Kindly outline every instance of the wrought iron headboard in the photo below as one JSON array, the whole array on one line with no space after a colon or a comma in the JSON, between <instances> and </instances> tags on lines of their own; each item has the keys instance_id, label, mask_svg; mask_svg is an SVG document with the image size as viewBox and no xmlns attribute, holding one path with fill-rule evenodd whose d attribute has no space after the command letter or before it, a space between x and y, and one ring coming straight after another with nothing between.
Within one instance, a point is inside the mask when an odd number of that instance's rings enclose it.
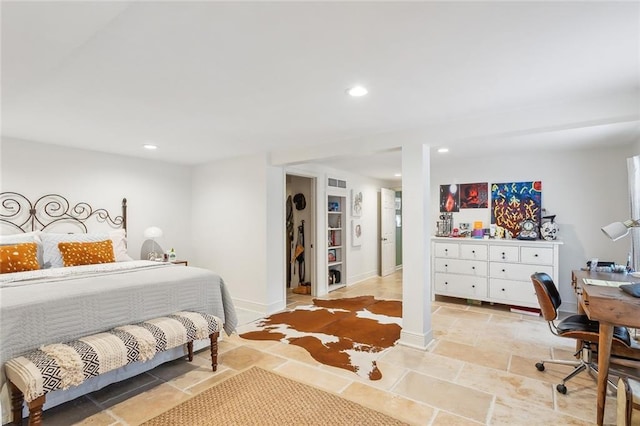
<instances>
[{"instance_id":1,"label":"wrought iron headboard","mask_svg":"<svg viewBox=\"0 0 640 426\"><path fill-rule=\"evenodd\" d=\"M113 216L104 208L94 210L92 206L85 202L80 202L73 205L63 196L56 194L48 194L42 196L33 202L23 195L15 192L1 192L0 197L0 225L7 225L16 230L24 233L39 230L45 230L54 224L71 223L80 227L85 233L89 232L86 223L92 216L99 222L103 222L113 227L120 227L126 230L127 220L127 211L126 198L122 199L122 210L121 215Z\"/></svg>"}]
</instances>

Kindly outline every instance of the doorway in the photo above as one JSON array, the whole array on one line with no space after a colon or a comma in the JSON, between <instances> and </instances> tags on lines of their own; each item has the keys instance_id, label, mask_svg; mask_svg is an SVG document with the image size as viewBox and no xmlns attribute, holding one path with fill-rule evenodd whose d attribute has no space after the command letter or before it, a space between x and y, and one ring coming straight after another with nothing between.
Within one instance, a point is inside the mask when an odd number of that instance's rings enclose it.
<instances>
[{"instance_id":1,"label":"doorway","mask_svg":"<svg viewBox=\"0 0 640 426\"><path fill-rule=\"evenodd\" d=\"M285 193L286 201L285 227L286 237L285 251L286 289L298 294L311 294L315 284L316 271L315 240L316 217L315 210L315 178L290 174L286 174L286 189Z\"/></svg>"},{"instance_id":2,"label":"doorway","mask_svg":"<svg viewBox=\"0 0 640 426\"><path fill-rule=\"evenodd\" d=\"M395 191L390 189L381 188L380 219L381 228L380 233L380 276L384 277L393 273L396 271L396 216Z\"/></svg>"}]
</instances>

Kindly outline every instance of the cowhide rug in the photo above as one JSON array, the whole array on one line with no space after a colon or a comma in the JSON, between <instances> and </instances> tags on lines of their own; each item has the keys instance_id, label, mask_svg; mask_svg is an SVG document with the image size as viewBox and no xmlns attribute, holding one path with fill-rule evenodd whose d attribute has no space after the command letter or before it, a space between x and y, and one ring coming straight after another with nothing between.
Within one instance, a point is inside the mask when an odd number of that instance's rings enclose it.
<instances>
[{"instance_id":1,"label":"cowhide rug","mask_svg":"<svg viewBox=\"0 0 640 426\"><path fill-rule=\"evenodd\" d=\"M254 340L275 340L299 346L307 350L315 360L324 364L353 371L359 375L377 381L383 376L376 364L376 359L382 351L394 345L400 336L402 315L402 306L400 301L386 300L377 300L371 295L351 298L328 300L313 299L313 305L298 306L293 310L278 313L256 321L248 326L247 331L239 335L243 338Z\"/></svg>"}]
</instances>

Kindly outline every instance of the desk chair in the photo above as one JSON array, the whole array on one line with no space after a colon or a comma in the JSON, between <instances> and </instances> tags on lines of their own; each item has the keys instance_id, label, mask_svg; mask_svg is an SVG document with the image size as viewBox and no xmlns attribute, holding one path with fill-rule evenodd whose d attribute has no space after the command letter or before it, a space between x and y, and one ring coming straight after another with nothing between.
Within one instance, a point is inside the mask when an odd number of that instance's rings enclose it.
<instances>
[{"instance_id":1,"label":"desk chair","mask_svg":"<svg viewBox=\"0 0 640 426\"><path fill-rule=\"evenodd\" d=\"M536 368L540 371L544 371L544 364L549 363L575 366L574 370L563 379L562 383L556 386L557 391L563 394L567 393L566 382L584 370L597 377L597 362L593 360L593 352L597 347L599 335L599 323L589 319L587 315L582 314L572 315L562 320L556 325L555 321L558 317L558 309L561 304L561 300L558 290L551 277L545 273L536 273L531 276L543 317L548 323L550 331L555 335L575 339L582 342L582 346L574 355L577 359L576 361L560 360L543 360L536 364ZM622 345L628 347L631 345L629 331L624 327L614 327L614 332L612 345ZM609 383L615 388L614 383Z\"/></svg>"}]
</instances>

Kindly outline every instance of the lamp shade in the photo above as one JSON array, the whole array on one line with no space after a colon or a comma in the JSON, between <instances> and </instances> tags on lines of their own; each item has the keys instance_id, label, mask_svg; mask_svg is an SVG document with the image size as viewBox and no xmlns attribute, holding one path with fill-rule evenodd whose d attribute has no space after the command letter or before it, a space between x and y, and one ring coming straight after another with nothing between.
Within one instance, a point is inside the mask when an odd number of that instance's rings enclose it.
<instances>
[{"instance_id":1,"label":"lamp shade","mask_svg":"<svg viewBox=\"0 0 640 426\"><path fill-rule=\"evenodd\" d=\"M615 241L625 236L629 233L629 228L636 227L640 226L640 220L628 220L624 222L615 222L601 228L604 234L614 241Z\"/></svg>"},{"instance_id":2,"label":"lamp shade","mask_svg":"<svg viewBox=\"0 0 640 426\"><path fill-rule=\"evenodd\" d=\"M615 222L601 228L605 235L607 235L611 240L615 241L625 236L629 232L629 228L628 228L621 222Z\"/></svg>"},{"instance_id":3,"label":"lamp shade","mask_svg":"<svg viewBox=\"0 0 640 426\"><path fill-rule=\"evenodd\" d=\"M146 228L144 232L144 237L148 239L152 239L162 237L163 233L163 231L159 228L155 226L151 226L151 227Z\"/></svg>"}]
</instances>

